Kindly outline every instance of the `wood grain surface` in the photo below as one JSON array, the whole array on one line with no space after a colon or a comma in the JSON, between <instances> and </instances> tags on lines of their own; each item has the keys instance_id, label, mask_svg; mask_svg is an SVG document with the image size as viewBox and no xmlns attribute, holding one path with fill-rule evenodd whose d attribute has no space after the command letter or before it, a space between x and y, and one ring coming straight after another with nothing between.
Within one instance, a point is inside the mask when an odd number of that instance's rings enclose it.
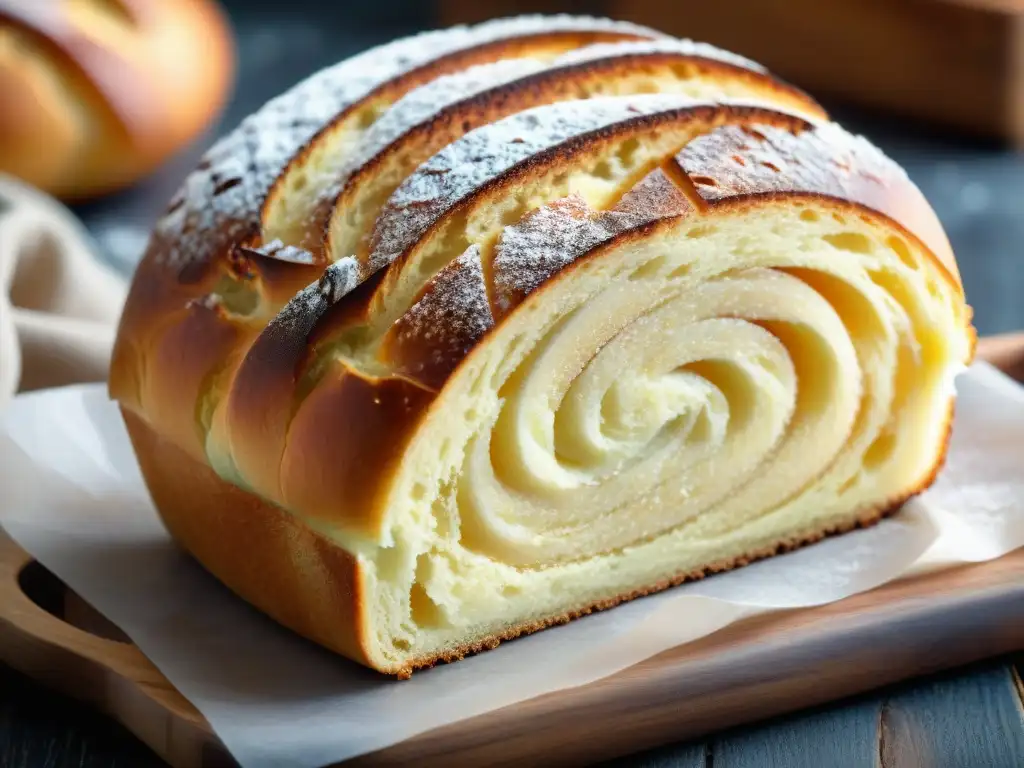
<instances>
[{"instance_id":1,"label":"wood grain surface","mask_svg":"<svg viewBox=\"0 0 1024 768\"><path fill-rule=\"evenodd\" d=\"M1000 661L952 674L937 675L925 680L880 691L878 695L851 700L840 706L769 721L743 730L723 733L707 740L666 747L605 764L605 768L632 766L636 768L763 768L776 766L788 768L866 768L1017 768L1024 763L1024 708L1012 682L1016 671L1011 663Z\"/></svg>"},{"instance_id":2,"label":"wood grain surface","mask_svg":"<svg viewBox=\"0 0 1024 768\"><path fill-rule=\"evenodd\" d=\"M937 681L884 702L879 712L881 764L886 768L916 768L924 765L942 768L961 766L1018 766L1024 751L1024 736L1019 699L1011 677L1002 670L992 670L974 678L967 684ZM981 740L972 736L985 727L1001 735L1001 739ZM1016 702L1017 708L1001 705L1005 702Z\"/></svg>"},{"instance_id":3,"label":"wood grain surface","mask_svg":"<svg viewBox=\"0 0 1024 768\"><path fill-rule=\"evenodd\" d=\"M1003 659L877 690L867 696L718 734L705 740L678 743L598 764L599 768L732 768L750 766L758 768L886 768L879 753L880 710L886 702L899 698L915 709L938 714L914 719L919 729L909 736L915 741L941 743L949 729L957 729L976 754L989 754L991 741L1013 761L983 768L1018 768L1024 764L1024 751L1020 751L1020 734L1024 732L1020 699L1006 693L1005 681L1018 675L1011 661ZM162 768L167 764L118 724L74 700L46 690L21 675L0 665L0 688L7 697L0 701L0 766L7 768ZM929 756L941 767L951 766L951 760L933 751ZM888 748L907 733L903 730L887 735ZM1009 728L996 732L994 723L1009 723ZM962 755L965 748L954 745L955 755ZM931 765L921 761L914 768Z\"/></svg>"}]
</instances>

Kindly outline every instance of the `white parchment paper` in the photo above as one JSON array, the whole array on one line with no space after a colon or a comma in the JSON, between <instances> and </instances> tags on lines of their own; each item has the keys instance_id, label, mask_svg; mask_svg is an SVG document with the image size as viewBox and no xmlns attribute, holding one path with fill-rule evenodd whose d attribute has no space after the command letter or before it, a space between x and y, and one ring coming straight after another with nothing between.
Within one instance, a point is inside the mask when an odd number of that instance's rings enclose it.
<instances>
[{"instance_id":1,"label":"white parchment paper","mask_svg":"<svg viewBox=\"0 0 1024 768\"><path fill-rule=\"evenodd\" d=\"M17 542L121 628L204 715L242 766L319 766L379 749L427 730L541 694L594 681L671 647L691 641L751 613L830 602L911 573L995 558L1024 545L1024 390L989 366L978 363L958 379L959 402L949 460L936 486L875 528L827 540L811 547L644 599L509 643L491 652L414 675L408 682L387 680L292 635L241 602L173 546L150 504L119 416L101 386L79 386L18 396L0 421L0 523Z\"/></svg>"}]
</instances>

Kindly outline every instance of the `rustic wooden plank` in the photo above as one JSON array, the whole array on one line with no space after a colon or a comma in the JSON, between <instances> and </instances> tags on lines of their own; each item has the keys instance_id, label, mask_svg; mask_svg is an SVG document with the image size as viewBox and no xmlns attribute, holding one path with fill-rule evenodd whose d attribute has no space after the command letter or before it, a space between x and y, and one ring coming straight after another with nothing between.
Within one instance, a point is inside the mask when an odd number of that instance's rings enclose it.
<instances>
[{"instance_id":1,"label":"rustic wooden plank","mask_svg":"<svg viewBox=\"0 0 1024 768\"><path fill-rule=\"evenodd\" d=\"M877 740L880 700L872 699L770 722L759 726L725 734L712 740L710 747L714 768L762 768L766 766L785 766L789 768L861 768L874 765L878 757Z\"/></svg>"},{"instance_id":2,"label":"rustic wooden plank","mask_svg":"<svg viewBox=\"0 0 1024 768\"><path fill-rule=\"evenodd\" d=\"M883 703L880 719L879 750L882 768L959 768L963 766L985 766L989 768L1018 768L1024 764L1024 714L1009 662L965 675L939 677L896 694Z\"/></svg>"},{"instance_id":3,"label":"rustic wooden plank","mask_svg":"<svg viewBox=\"0 0 1024 768\"><path fill-rule=\"evenodd\" d=\"M167 765L121 726L80 703L43 688L0 663L0 746L0 766L10 768L161 768Z\"/></svg>"},{"instance_id":4,"label":"rustic wooden plank","mask_svg":"<svg viewBox=\"0 0 1024 768\"><path fill-rule=\"evenodd\" d=\"M988 768L1012 768L1024 765L1024 708L1019 697L1019 677L1011 662L1000 663L934 677L879 692L869 698L776 720L710 737L707 741L673 745L606 764L610 768L637 766L644 768L759 768L769 765L790 768L858 768L875 765L885 768L957 768L976 765Z\"/></svg>"}]
</instances>

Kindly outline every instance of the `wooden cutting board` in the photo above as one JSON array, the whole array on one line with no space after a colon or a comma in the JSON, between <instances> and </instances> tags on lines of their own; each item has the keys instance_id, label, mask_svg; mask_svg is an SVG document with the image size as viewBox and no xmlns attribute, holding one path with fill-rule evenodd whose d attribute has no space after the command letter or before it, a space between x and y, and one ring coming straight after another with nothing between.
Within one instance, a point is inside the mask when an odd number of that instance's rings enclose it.
<instances>
[{"instance_id":1,"label":"wooden cutting board","mask_svg":"<svg viewBox=\"0 0 1024 768\"><path fill-rule=\"evenodd\" d=\"M894 583L825 606L782 612L737 623L701 640L664 653L595 683L537 698L422 735L355 761L360 765L445 766L579 764L622 755L849 696L894 682L1024 648L1024 549L997 560ZM175 768L235 765L203 717L119 631L0 532L0 660L58 690L90 702L126 726ZM1021 378L1024 373L1024 334L983 339L978 355Z\"/></svg>"}]
</instances>

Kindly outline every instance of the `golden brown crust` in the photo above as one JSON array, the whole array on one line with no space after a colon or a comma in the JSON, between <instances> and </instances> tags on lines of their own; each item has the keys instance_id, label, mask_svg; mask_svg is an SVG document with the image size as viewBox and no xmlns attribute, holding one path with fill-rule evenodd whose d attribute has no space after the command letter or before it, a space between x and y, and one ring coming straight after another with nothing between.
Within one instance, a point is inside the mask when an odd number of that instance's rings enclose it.
<instances>
[{"instance_id":1,"label":"golden brown crust","mask_svg":"<svg viewBox=\"0 0 1024 768\"><path fill-rule=\"evenodd\" d=\"M226 395L224 409L228 426L227 431L233 461L244 476L251 478L250 486L271 499L281 501L281 463L287 441L289 428L299 402L299 380L310 352L308 343L320 320L339 304L335 297L349 294L355 282L354 265L343 263L330 266L317 281L304 288L260 331L253 344L240 354L240 366L233 372Z\"/></svg>"},{"instance_id":2,"label":"golden brown crust","mask_svg":"<svg viewBox=\"0 0 1024 768\"><path fill-rule=\"evenodd\" d=\"M381 344L377 357L399 373L414 379L427 388L437 391L476 343L494 324L494 317L488 299L488 290L480 259L478 248L472 248L441 270L421 292L415 304L391 327Z\"/></svg>"},{"instance_id":3,"label":"golden brown crust","mask_svg":"<svg viewBox=\"0 0 1024 768\"><path fill-rule=\"evenodd\" d=\"M383 496L388 484L367 478L391 478L398 468L405 444L435 395L417 384L397 376L375 379L354 371L342 362L325 375L299 407L289 427L286 445L281 457L281 497L288 509L301 509L305 516L343 525L346 530L374 539L387 511Z\"/></svg>"},{"instance_id":4,"label":"golden brown crust","mask_svg":"<svg viewBox=\"0 0 1024 768\"><path fill-rule=\"evenodd\" d=\"M194 301L171 321L147 356L149 363L142 396L147 417L163 426L163 435L177 444L199 461L205 457L205 437L200 428L198 408L211 376L219 370L229 367L237 352L253 334L229 320L223 306L212 301Z\"/></svg>"},{"instance_id":5,"label":"golden brown crust","mask_svg":"<svg viewBox=\"0 0 1024 768\"><path fill-rule=\"evenodd\" d=\"M310 224L311 231L319 231L333 210L343 210L352 204L356 189L381 171L392 157L408 151L420 161L472 130L526 109L577 97L598 83L607 83L639 73L670 78L676 69L683 67L697 71L707 82L743 83L750 93L785 108L821 119L827 118L825 110L807 94L765 73L693 53L669 52L655 49L645 54L617 55L612 51L602 58L567 64L535 73L484 91L446 107L426 121L413 127L364 164L349 177L337 197L322 204ZM330 231L325 233L325 248L331 252Z\"/></svg>"},{"instance_id":6,"label":"golden brown crust","mask_svg":"<svg viewBox=\"0 0 1024 768\"><path fill-rule=\"evenodd\" d=\"M129 410L122 410L128 432L155 505L171 535L209 571L240 596L295 632L361 663L374 666L366 651L365 625L362 616L364 589L358 559L301 523L294 516L221 479L205 463L199 462L159 435Z\"/></svg>"},{"instance_id":7,"label":"golden brown crust","mask_svg":"<svg viewBox=\"0 0 1024 768\"><path fill-rule=\"evenodd\" d=\"M85 5L63 7L52 3L21 3L0 1L0 159L0 170L10 172L49 192L73 199L114 190L144 175L204 129L220 109L233 77L234 59L229 29L215 4L202 0L167 3L156 0L120 0L105 11L99 4L93 13L80 12Z\"/></svg>"},{"instance_id":8,"label":"golden brown crust","mask_svg":"<svg viewBox=\"0 0 1024 768\"><path fill-rule=\"evenodd\" d=\"M241 286L259 293L263 303L272 306L283 306L302 289L319 279L325 269L324 265L313 260L308 261L288 260L278 249L256 249L240 245L228 255L225 274Z\"/></svg>"},{"instance_id":9,"label":"golden brown crust","mask_svg":"<svg viewBox=\"0 0 1024 768\"><path fill-rule=\"evenodd\" d=\"M593 43L641 39L638 34L627 32L568 30L524 35L518 38L505 38L454 51L386 82L341 112L312 136L294 156L268 193L260 214L261 221L266 222L270 211L284 192L284 183L290 174L306 163L312 151L330 135L340 130L351 120L358 120L360 112L368 106L392 104L413 89L438 77L460 71L472 66L491 63L500 59L518 58L533 55L552 55ZM321 222L330 211L325 207L318 216ZM312 226L317 232L320 227Z\"/></svg>"},{"instance_id":10,"label":"golden brown crust","mask_svg":"<svg viewBox=\"0 0 1024 768\"><path fill-rule=\"evenodd\" d=\"M767 126L757 128L725 126L688 144L677 157L683 171L688 174L701 198L710 204L757 195L792 192L818 195L858 204L886 216L923 243L954 284L962 289L954 255L940 222L921 192L898 166L865 141L825 123L807 131L793 132Z\"/></svg>"},{"instance_id":11,"label":"golden brown crust","mask_svg":"<svg viewBox=\"0 0 1024 768\"><path fill-rule=\"evenodd\" d=\"M582 159L599 156L614 145L628 138L655 139L661 132L681 128L696 136L712 131L721 124L755 124L775 125L784 130L800 131L811 127L811 123L799 116L774 110L769 107L707 103L694 103L686 106L666 109L620 121L570 138L542 151L534 153L508 169L485 180L464 196L447 206L428 201L421 204L425 208L436 204L437 211L424 231L387 266L384 279L377 291L376 304L383 307L389 295L403 278L403 270L416 268L415 259L417 251L431 236L442 230L447 220L472 211L530 181L560 170L571 171ZM375 239L379 240L393 202L393 197L380 216Z\"/></svg>"}]
</instances>

